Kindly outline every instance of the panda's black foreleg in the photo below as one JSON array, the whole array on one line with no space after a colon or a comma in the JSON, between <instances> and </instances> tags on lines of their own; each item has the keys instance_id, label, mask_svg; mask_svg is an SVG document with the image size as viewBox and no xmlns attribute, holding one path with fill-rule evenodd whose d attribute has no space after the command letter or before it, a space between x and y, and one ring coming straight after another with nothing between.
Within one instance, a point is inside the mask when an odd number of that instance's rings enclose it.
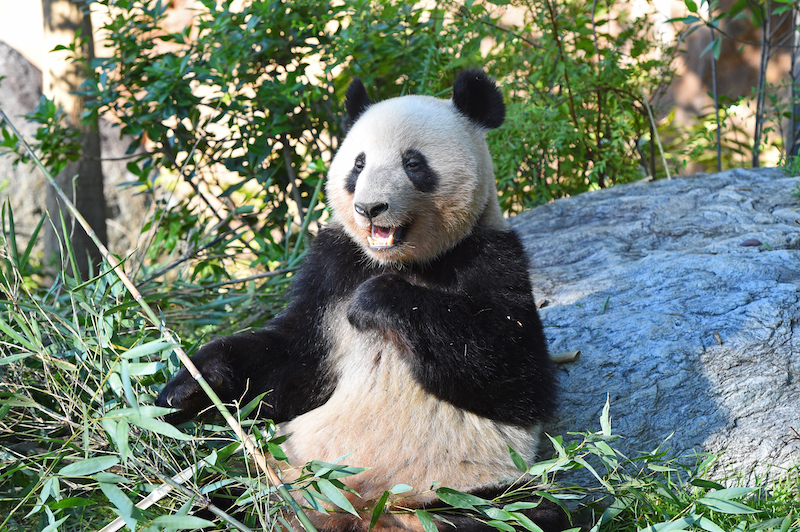
<instances>
[{"instance_id":1,"label":"panda's black foreleg","mask_svg":"<svg viewBox=\"0 0 800 532\"><path fill-rule=\"evenodd\" d=\"M230 355L232 344L226 337L210 343L201 348L191 359L204 378L224 403L235 398L237 391L243 389L238 372L234 370L235 364ZM156 406L175 408L179 411L166 415L165 420L173 424L180 424L193 418L205 409L211 406L211 401L196 381L184 366L175 374L160 392L156 400Z\"/></svg>"},{"instance_id":2,"label":"panda's black foreleg","mask_svg":"<svg viewBox=\"0 0 800 532\"><path fill-rule=\"evenodd\" d=\"M280 422L297 416L323 403L331 393L332 384L322 366L321 343L317 340L312 326L303 336L293 331L280 331L272 328L218 339L207 344L190 358L223 402L237 401L244 404L267 391L259 416ZM164 416L169 423L177 424L190 420L211 406L211 401L186 369L182 368L161 391L156 401L157 406L176 408L177 412ZM285 320L277 320L276 326Z\"/></svg>"}]
</instances>

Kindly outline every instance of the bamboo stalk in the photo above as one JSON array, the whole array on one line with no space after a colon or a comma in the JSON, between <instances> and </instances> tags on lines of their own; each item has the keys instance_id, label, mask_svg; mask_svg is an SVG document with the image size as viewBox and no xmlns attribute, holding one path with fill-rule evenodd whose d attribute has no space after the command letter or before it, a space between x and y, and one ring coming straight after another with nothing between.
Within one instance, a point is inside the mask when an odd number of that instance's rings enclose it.
<instances>
[{"instance_id":1,"label":"bamboo stalk","mask_svg":"<svg viewBox=\"0 0 800 532\"><path fill-rule=\"evenodd\" d=\"M281 497L292 509L307 532L316 532L316 529L291 495L278 476L267 463L264 455L256 446L205 379L170 332L160 320L124 271L121 264L108 250L85 219L66 195L1 108L0 117L7 123L56 192L70 212L99 249L103 257L140 307L151 323L158 328L164 340L175 345L175 352L183 365L211 400L232 430L243 444L247 452L251 454L258 467L264 472L269 480L276 488Z\"/></svg>"},{"instance_id":2,"label":"bamboo stalk","mask_svg":"<svg viewBox=\"0 0 800 532\"><path fill-rule=\"evenodd\" d=\"M575 351L561 352L562 353L551 354L550 358L554 363L559 364L564 364L577 361L581 353L580 349Z\"/></svg>"}]
</instances>

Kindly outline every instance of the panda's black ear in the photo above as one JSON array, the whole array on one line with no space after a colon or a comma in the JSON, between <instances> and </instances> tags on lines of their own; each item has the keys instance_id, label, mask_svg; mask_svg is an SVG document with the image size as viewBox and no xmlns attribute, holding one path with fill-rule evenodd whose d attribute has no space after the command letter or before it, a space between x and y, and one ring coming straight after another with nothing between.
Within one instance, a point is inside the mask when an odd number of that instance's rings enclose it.
<instances>
[{"instance_id":1,"label":"panda's black ear","mask_svg":"<svg viewBox=\"0 0 800 532\"><path fill-rule=\"evenodd\" d=\"M455 82L453 93L453 104L459 112L481 127L487 129L493 129L498 127L503 123L505 116L505 107L502 94L494 80L490 78L483 72L479 70L468 70L460 73Z\"/></svg>"},{"instance_id":2,"label":"panda's black ear","mask_svg":"<svg viewBox=\"0 0 800 532\"><path fill-rule=\"evenodd\" d=\"M348 122L351 124L356 121L359 117L372 103L361 80L355 77L349 86L346 92L345 103L345 107L349 118Z\"/></svg>"}]
</instances>

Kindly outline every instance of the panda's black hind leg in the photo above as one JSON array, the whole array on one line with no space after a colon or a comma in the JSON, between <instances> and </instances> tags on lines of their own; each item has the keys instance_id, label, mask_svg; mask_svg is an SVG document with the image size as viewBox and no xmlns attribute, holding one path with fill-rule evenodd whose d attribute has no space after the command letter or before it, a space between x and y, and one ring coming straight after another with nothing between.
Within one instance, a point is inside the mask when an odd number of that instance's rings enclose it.
<instances>
[{"instance_id":1,"label":"panda's black hind leg","mask_svg":"<svg viewBox=\"0 0 800 532\"><path fill-rule=\"evenodd\" d=\"M528 517L545 532L561 532L571 527L569 520L564 510L556 504L543 498L536 508L518 511ZM440 532L498 532L498 529L471 515L445 513L439 515L455 526L450 526L442 521L436 520ZM516 526L519 531L528 530L520 526Z\"/></svg>"},{"instance_id":2,"label":"panda's black hind leg","mask_svg":"<svg viewBox=\"0 0 800 532\"><path fill-rule=\"evenodd\" d=\"M537 503L535 507L517 511L530 519L545 532L561 532L571 527L570 520L565 510L555 503L547 499L534 496L522 500L526 502ZM437 526L441 532L498 532L496 528L485 523L486 517L466 514L462 512L455 512L446 511L437 514L453 524L453 527L440 520L436 520ZM486 500L491 500L507 490L508 486L503 487L495 486L490 486L469 492L472 494ZM426 508L432 510L440 506L435 504ZM514 527L521 531L528 530L519 525Z\"/></svg>"},{"instance_id":3,"label":"panda's black hind leg","mask_svg":"<svg viewBox=\"0 0 800 532\"><path fill-rule=\"evenodd\" d=\"M565 511L558 505L546 499L542 499L536 508L520 511L535 523L545 532L560 532L571 527L569 519Z\"/></svg>"}]
</instances>

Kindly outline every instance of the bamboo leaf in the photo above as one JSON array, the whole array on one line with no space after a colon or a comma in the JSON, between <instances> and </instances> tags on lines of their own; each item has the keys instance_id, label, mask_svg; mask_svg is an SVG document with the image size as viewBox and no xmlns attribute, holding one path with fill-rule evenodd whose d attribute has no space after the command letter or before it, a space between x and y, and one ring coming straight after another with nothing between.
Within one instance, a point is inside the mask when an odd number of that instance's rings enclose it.
<instances>
[{"instance_id":1,"label":"bamboo leaf","mask_svg":"<svg viewBox=\"0 0 800 532\"><path fill-rule=\"evenodd\" d=\"M352 505L342 492L327 479L322 478L317 481L317 484L322 494L328 498L335 505L353 515L358 516L358 514L355 510Z\"/></svg>"},{"instance_id":2,"label":"bamboo leaf","mask_svg":"<svg viewBox=\"0 0 800 532\"><path fill-rule=\"evenodd\" d=\"M699 516L695 521L695 524L699 526L708 532L726 532L725 530L715 523L708 518L703 516Z\"/></svg>"},{"instance_id":3,"label":"bamboo leaf","mask_svg":"<svg viewBox=\"0 0 800 532\"><path fill-rule=\"evenodd\" d=\"M685 530L693 524L695 520L693 517L678 519L679 520L661 522L644 528L640 528L638 532L672 532Z\"/></svg>"},{"instance_id":4,"label":"bamboo leaf","mask_svg":"<svg viewBox=\"0 0 800 532\"><path fill-rule=\"evenodd\" d=\"M509 524L502 521L495 520L487 521L487 524L497 529L502 530L506 532L515 532L514 527Z\"/></svg>"},{"instance_id":5,"label":"bamboo leaf","mask_svg":"<svg viewBox=\"0 0 800 532\"><path fill-rule=\"evenodd\" d=\"M61 500L53 502L47 505L53 510L65 508L76 508L90 506L96 504L96 501L89 499L81 497L69 497Z\"/></svg>"},{"instance_id":6,"label":"bamboo leaf","mask_svg":"<svg viewBox=\"0 0 800 532\"><path fill-rule=\"evenodd\" d=\"M31 351L35 352L36 350L35 346L10 327L11 326L0 317L0 329L17 342L22 346Z\"/></svg>"},{"instance_id":7,"label":"bamboo leaf","mask_svg":"<svg viewBox=\"0 0 800 532\"><path fill-rule=\"evenodd\" d=\"M494 520L503 521L509 521L515 519L514 515L508 512L498 508L489 506L491 507L481 509L484 513L490 518Z\"/></svg>"},{"instance_id":8,"label":"bamboo leaf","mask_svg":"<svg viewBox=\"0 0 800 532\"><path fill-rule=\"evenodd\" d=\"M70 517L68 516L60 519L51 523L42 529L41 532L57 532L60 525Z\"/></svg>"},{"instance_id":9,"label":"bamboo leaf","mask_svg":"<svg viewBox=\"0 0 800 532\"><path fill-rule=\"evenodd\" d=\"M415 511L417 517L425 532L438 532L438 528L433 521L429 513L423 510L419 509Z\"/></svg>"},{"instance_id":10,"label":"bamboo leaf","mask_svg":"<svg viewBox=\"0 0 800 532\"><path fill-rule=\"evenodd\" d=\"M696 502L712 510L723 513L737 515L758 513L758 510L755 510L741 503L726 499L722 499L709 495L707 495L697 500Z\"/></svg>"},{"instance_id":11,"label":"bamboo leaf","mask_svg":"<svg viewBox=\"0 0 800 532\"><path fill-rule=\"evenodd\" d=\"M0 360L0 365L10 364L11 363L28 358L30 356L36 354L32 352L26 352L24 353L20 353L8 356L3 356Z\"/></svg>"},{"instance_id":12,"label":"bamboo leaf","mask_svg":"<svg viewBox=\"0 0 800 532\"><path fill-rule=\"evenodd\" d=\"M185 441L191 440L192 437L181 432L173 426L168 423L159 420L144 416L135 414L126 417L128 422L150 431L175 439Z\"/></svg>"},{"instance_id":13,"label":"bamboo leaf","mask_svg":"<svg viewBox=\"0 0 800 532\"><path fill-rule=\"evenodd\" d=\"M36 227L30 236L29 241L23 254L19 261L18 266L20 270L24 269L29 259L30 255L37 240L40 231L46 219L46 215L43 215L40 219Z\"/></svg>"},{"instance_id":14,"label":"bamboo leaf","mask_svg":"<svg viewBox=\"0 0 800 532\"><path fill-rule=\"evenodd\" d=\"M132 348L123 354L124 357L128 359L148 356L152 354L177 347L179 345L172 343L159 340L155 340Z\"/></svg>"},{"instance_id":15,"label":"bamboo leaf","mask_svg":"<svg viewBox=\"0 0 800 532\"><path fill-rule=\"evenodd\" d=\"M73 477L88 476L107 469L120 463L118 456L102 456L87 459L70 464L60 469L58 473L60 476Z\"/></svg>"},{"instance_id":16,"label":"bamboo leaf","mask_svg":"<svg viewBox=\"0 0 800 532\"><path fill-rule=\"evenodd\" d=\"M600 529L612 521L623 511L626 509L629 503L626 499L620 498L616 498L608 508L606 508L600 518L591 530L590 532L599 532Z\"/></svg>"},{"instance_id":17,"label":"bamboo leaf","mask_svg":"<svg viewBox=\"0 0 800 532\"><path fill-rule=\"evenodd\" d=\"M435 491L438 498L447 504L456 508L465 509L476 510L476 506L485 506L490 504L489 501L470 494L465 493L449 488L440 488Z\"/></svg>"},{"instance_id":18,"label":"bamboo leaf","mask_svg":"<svg viewBox=\"0 0 800 532\"><path fill-rule=\"evenodd\" d=\"M163 515L155 518L152 522L153 525L177 529L195 529L215 526L213 522L199 517L188 515Z\"/></svg>"},{"instance_id":19,"label":"bamboo leaf","mask_svg":"<svg viewBox=\"0 0 800 532\"><path fill-rule=\"evenodd\" d=\"M513 463L520 471L525 472L528 470L528 466L522 456L509 446L507 446L509 452L512 458Z\"/></svg>"},{"instance_id":20,"label":"bamboo leaf","mask_svg":"<svg viewBox=\"0 0 800 532\"><path fill-rule=\"evenodd\" d=\"M516 502L505 505L503 508L505 511L512 512L525 509L530 509L535 508L540 504L538 503L523 501L519 501L521 502Z\"/></svg>"},{"instance_id":21,"label":"bamboo leaf","mask_svg":"<svg viewBox=\"0 0 800 532\"><path fill-rule=\"evenodd\" d=\"M384 509L390 495L390 491L385 491L375 506L373 510L368 531L370 531L374 528L383 512Z\"/></svg>"},{"instance_id":22,"label":"bamboo leaf","mask_svg":"<svg viewBox=\"0 0 800 532\"><path fill-rule=\"evenodd\" d=\"M730 500L740 498L759 490L759 488L738 487L733 488L721 489L710 494L707 496L717 499Z\"/></svg>"},{"instance_id":23,"label":"bamboo leaf","mask_svg":"<svg viewBox=\"0 0 800 532\"><path fill-rule=\"evenodd\" d=\"M114 484L102 482L98 483L100 488L109 500L119 511L121 517L126 518L126 523L128 523L128 519L135 519L134 513L136 510L134 504L122 490Z\"/></svg>"}]
</instances>

